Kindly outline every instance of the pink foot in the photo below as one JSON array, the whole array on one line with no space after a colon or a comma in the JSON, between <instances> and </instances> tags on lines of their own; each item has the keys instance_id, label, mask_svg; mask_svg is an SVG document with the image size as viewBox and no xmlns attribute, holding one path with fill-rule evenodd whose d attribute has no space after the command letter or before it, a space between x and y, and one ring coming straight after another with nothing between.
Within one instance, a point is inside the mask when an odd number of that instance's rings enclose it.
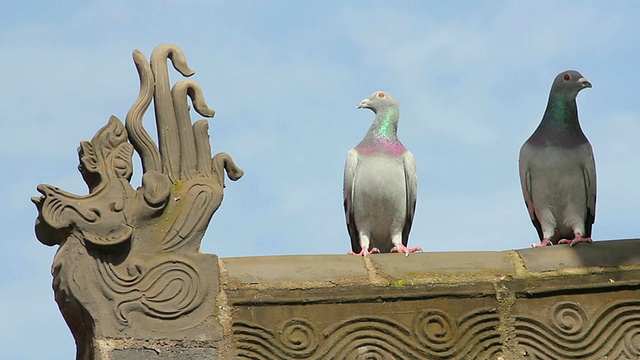
<instances>
[{"instance_id":1,"label":"pink foot","mask_svg":"<svg viewBox=\"0 0 640 360\"><path fill-rule=\"evenodd\" d=\"M391 249L391 252L405 253L405 256L407 256L411 253L418 251L422 251L422 249L420 247L408 248L402 244L398 244Z\"/></svg>"},{"instance_id":2,"label":"pink foot","mask_svg":"<svg viewBox=\"0 0 640 360\"><path fill-rule=\"evenodd\" d=\"M541 242L540 244L532 244L533 249L534 248L550 246L553 246L553 243L547 239L545 237Z\"/></svg>"},{"instance_id":3,"label":"pink foot","mask_svg":"<svg viewBox=\"0 0 640 360\"><path fill-rule=\"evenodd\" d=\"M582 242L587 243L591 243L592 241L593 240L589 237L585 238L584 239L580 233L576 233L573 240L563 239L562 239L557 243L562 244L570 244L570 246L573 246L578 243Z\"/></svg>"},{"instance_id":4,"label":"pink foot","mask_svg":"<svg viewBox=\"0 0 640 360\"><path fill-rule=\"evenodd\" d=\"M349 254L352 255L361 256L365 256L370 254L379 253L380 251L376 248L375 247L370 250L367 249L367 247L362 247L362 250L358 253L352 252L354 251L349 251L348 255Z\"/></svg>"}]
</instances>

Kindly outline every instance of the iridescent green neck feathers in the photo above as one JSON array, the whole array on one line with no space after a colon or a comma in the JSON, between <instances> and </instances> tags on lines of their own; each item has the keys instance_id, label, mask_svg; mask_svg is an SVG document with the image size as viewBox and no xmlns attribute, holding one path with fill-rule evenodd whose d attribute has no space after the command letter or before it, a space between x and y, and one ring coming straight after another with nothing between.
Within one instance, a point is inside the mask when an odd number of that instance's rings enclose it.
<instances>
[{"instance_id":1,"label":"iridescent green neck feathers","mask_svg":"<svg viewBox=\"0 0 640 360\"><path fill-rule=\"evenodd\" d=\"M368 132L376 138L394 139L397 138L397 130L399 117L399 113L398 109L391 107L378 112L376 115L376 118Z\"/></svg>"}]
</instances>

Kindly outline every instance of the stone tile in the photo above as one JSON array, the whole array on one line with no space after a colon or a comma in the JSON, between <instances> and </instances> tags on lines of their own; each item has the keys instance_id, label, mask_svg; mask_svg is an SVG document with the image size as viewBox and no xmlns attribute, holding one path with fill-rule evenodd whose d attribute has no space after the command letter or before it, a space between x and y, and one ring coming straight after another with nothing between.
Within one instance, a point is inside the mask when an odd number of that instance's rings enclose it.
<instances>
[{"instance_id":1,"label":"stone tile","mask_svg":"<svg viewBox=\"0 0 640 360\"><path fill-rule=\"evenodd\" d=\"M432 253L414 253L407 257L401 254L377 254L369 257L379 266L378 270L388 276L399 279L410 277L419 278L429 278L435 274L454 275L472 275L492 277L499 276L510 276L514 274L514 268L511 257L508 252L434 252Z\"/></svg>"},{"instance_id":2,"label":"stone tile","mask_svg":"<svg viewBox=\"0 0 640 360\"><path fill-rule=\"evenodd\" d=\"M590 244L578 244L572 247L568 245L558 245L541 248L536 248L517 250L516 251L521 257L527 270L535 272L540 272L560 270L569 268L586 267L613 267L635 265L640 265L640 240L630 239L628 240L604 241L596 241Z\"/></svg>"},{"instance_id":3,"label":"stone tile","mask_svg":"<svg viewBox=\"0 0 640 360\"><path fill-rule=\"evenodd\" d=\"M367 269L362 258L346 255L315 255L293 256L245 257L221 259L225 265L230 282L239 282L243 284L269 284L299 282L317 282L336 283L347 282L356 280L363 281L368 279Z\"/></svg>"}]
</instances>

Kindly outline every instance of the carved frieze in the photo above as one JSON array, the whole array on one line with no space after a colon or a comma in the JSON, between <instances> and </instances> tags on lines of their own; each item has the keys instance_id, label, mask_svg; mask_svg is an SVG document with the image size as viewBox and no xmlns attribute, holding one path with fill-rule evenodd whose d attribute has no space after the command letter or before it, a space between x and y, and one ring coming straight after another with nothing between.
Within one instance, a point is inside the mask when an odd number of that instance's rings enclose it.
<instances>
[{"instance_id":1,"label":"carved frieze","mask_svg":"<svg viewBox=\"0 0 640 360\"><path fill-rule=\"evenodd\" d=\"M495 306L466 309L467 301L452 300L452 304L433 308L433 301L418 300L389 303L368 303L334 304L332 308L322 305L311 305L274 308L256 308L253 312L237 311L238 320L233 323L233 334L237 349L236 358L241 359L420 359L494 359L501 351L501 337L499 331L500 317ZM483 299L479 303L490 304L492 299ZM361 313L356 315L341 317L347 313ZM250 317L253 313L255 319L244 319L245 315ZM284 314L291 312L293 317L289 318Z\"/></svg>"}]
</instances>

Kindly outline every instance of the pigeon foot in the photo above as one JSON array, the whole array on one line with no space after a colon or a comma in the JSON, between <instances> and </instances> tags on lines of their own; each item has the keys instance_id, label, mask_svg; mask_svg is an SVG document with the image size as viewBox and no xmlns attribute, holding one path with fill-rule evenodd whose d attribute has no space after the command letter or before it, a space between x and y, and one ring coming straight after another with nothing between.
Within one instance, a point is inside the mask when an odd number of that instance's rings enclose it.
<instances>
[{"instance_id":1,"label":"pigeon foot","mask_svg":"<svg viewBox=\"0 0 640 360\"><path fill-rule=\"evenodd\" d=\"M358 253L352 252L354 251L349 251L348 255L349 254L352 255L361 256L365 256L370 254L379 253L380 251L376 248L375 247L370 250L369 251L366 247L362 247L362 250Z\"/></svg>"},{"instance_id":2,"label":"pigeon foot","mask_svg":"<svg viewBox=\"0 0 640 360\"><path fill-rule=\"evenodd\" d=\"M589 237L583 238L581 234L580 233L576 233L574 238L573 240L563 239L558 242L560 244L570 244L570 246L573 246L578 243L582 242L587 243L591 243L592 241L593 240Z\"/></svg>"},{"instance_id":3,"label":"pigeon foot","mask_svg":"<svg viewBox=\"0 0 640 360\"><path fill-rule=\"evenodd\" d=\"M407 258L409 254L418 251L423 251L421 247L408 248L402 244L398 244L391 249L391 253L392 252L404 253Z\"/></svg>"},{"instance_id":4,"label":"pigeon foot","mask_svg":"<svg viewBox=\"0 0 640 360\"><path fill-rule=\"evenodd\" d=\"M550 246L553 246L553 243L546 238L544 238L541 242L540 244L532 244L531 246L534 248Z\"/></svg>"}]
</instances>

